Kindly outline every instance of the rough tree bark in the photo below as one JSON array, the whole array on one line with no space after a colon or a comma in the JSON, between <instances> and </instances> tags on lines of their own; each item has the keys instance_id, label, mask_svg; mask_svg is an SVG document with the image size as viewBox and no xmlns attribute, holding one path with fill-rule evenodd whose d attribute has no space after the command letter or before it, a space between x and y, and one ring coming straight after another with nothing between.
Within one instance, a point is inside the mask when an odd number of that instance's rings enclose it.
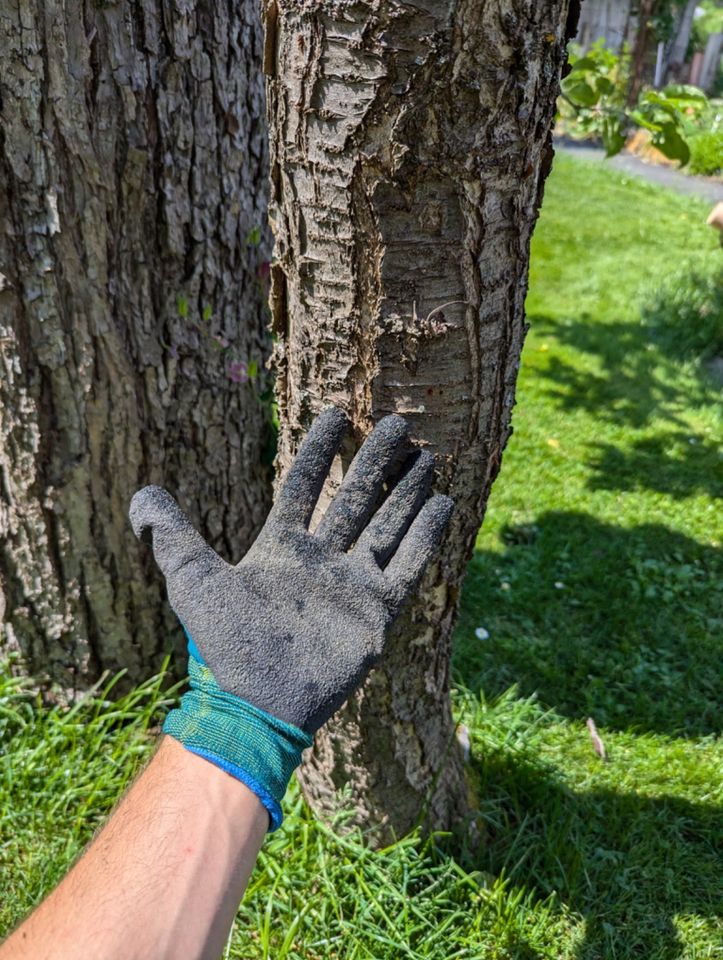
<instances>
[{"instance_id":1,"label":"rough tree bark","mask_svg":"<svg viewBox=\"0 0 723 960\"><path fill-rule=\"evenodd\" d=\"M263 290L257 272L265 254L257 238L265 219L267 163L259 12L254 0L225 4L133 0L123 3L83 0L24 0L4 5L0 26L0 613L5 648L18 649L30 670L44 672L71 692L105 669L127 668L133 681L147 675L177 629L166 612L162 586L145 551L138 550L126 518L128 500L139 484L152 481L168 484L225 554L239 556L265 515L271 477L262 462L266 415L259 397L260 378L243 385L243 360L263 364L268 344Z\"/></svg>"},{"instance_id":2,"label":"rough tree bark","mask_svg":"<svg viewBox=\"0 0 723 960\"><path fill-rule=\"evenodd\" d=\"M437 490L452 494L457 507L440 560L427 575L423 592L392 639L387 655L362 692L324 729L301 773L305 793L317 810L331 816L340 804L338 788L351 782L357 824L374 825L381 839L406 832L421 816L437 827L452 827L470 808L450 707L449 672L451 637L461 582L510 428L516 377L525 328L524 311L530 241L552 155L551 130L567 37L574 33L579 5L563 0L416 0L415 4L398 0L272 0L265 6L265 63L271 139L271 218L276 244L271 290L280 421L280 468L285 469L315 412L330 401L345 407L354 423L356 447L377 419L393 411L408 417L415 440L437 454Z\"/></svg>"}]
</instances>

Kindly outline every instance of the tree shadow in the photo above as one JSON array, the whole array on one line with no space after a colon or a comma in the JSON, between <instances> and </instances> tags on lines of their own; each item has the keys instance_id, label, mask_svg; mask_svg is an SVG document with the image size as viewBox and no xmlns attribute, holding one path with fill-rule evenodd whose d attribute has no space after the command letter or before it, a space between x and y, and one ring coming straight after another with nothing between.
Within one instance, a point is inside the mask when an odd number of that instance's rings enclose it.
<instances>
[{"instance_id":1,"label":"tree shadow","mask_svg":"<svg viewBox=\"0 0 723 960\"><path fill-rule=\"evenodd\" d=\"M595 473L587 483L590 490L621 490L628 491L642 488L666 494L677 499L705 492L713 497L723 497L723 473L721 469L720 446L705 436L682 430L672 430L636 440L628 449L620 449L612 444L599 442L591 446L595 452L590 464Z\"/></svg>"},{"instance_id":2,"label":"tree shadow","mask_svg":"<svg viewBox=\"0 0 723 960\"><path fill-rule=\"evenodd\" d=\"M463 594L453 664L456 679L466 687L494 696L517 684L522 695L537 694L544 705L576 720L592 715L597 723L615 729L637 729L682 736L699 736L718 732L723 689L720 637L723 631L722 549L705 545L656 523L627 529L607 524L583 513L552 511L525 527L507 527L502 534L506 547L503 553L478 551L471 562Z\"/></svg>"},{"instance_id":3,"label":"tree shadow","mask_svg":"<svg viewBox=\"0 0 723 960\"><path fill-rule=\"evenodd\" d=\"M478 852L461 854L462 865L505 877L512 883L533 891L541 900L553 897L558 907L574 911L585 918L585 935L575 954L581 960L640 957L649 960L673 960L683 955L683 946L673 922L676 915L715 918L723 903L720 864L723 812L720 808L670 796L647 797L605 788L575 792L540 763L501 750L472 758L473 772L478 780L486 832ZM538 956L526 943L501 944L513 958ZM625 763L613 755L610 763Z\"/></svg>"},{"instance_id":4,"label":"tree shadow","mask_svg":"<svg viewBox=\"0 0 723 960\"><path fill-rule=\"evenodd\" d=\"M646 426L654 417L663 418L676 425L685 426L679 414L685 407L720 402L720 390L702 367L698 368L700 375L686 379L684 390L680 385L680 359L669 355L651 343L649 332L639 321L593 322L584 311L579 318L554 319L544 315L529 315L528 320L539 333L553 336L559 341L595 358L599 371L582 370L556 356L551 357L546 367L540 369L538 375L555 385L547 391L564 411L582 409L605 421L640 428Z\"/></svg>"}]
</instances>

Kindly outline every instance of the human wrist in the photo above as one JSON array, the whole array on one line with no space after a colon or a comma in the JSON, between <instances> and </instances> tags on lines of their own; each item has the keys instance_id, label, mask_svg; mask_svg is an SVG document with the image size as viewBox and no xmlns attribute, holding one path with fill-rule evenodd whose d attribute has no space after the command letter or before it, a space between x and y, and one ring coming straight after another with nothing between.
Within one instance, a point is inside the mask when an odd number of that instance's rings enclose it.
<instances>
[{"instance_id":1,"label":"human wrist","mask_svg":"<svg viewBox=\"0 0 723 960\"><path fill-rule=\"evenodd\" d=\"M172 736L163 735L153 761L162 763L177 784L174 801L184 803L184 794L195 797L199 804L198 809L207 811L212 817L218 828L221 816L223 824L221 828L231 843L248 833L265 835L269 821L268 812L256 794L242 782L229 776L225 771L188 750Z\"/></svg>"},{"instance_id":2,"label":"human wrist","mask_svg":"<svg viewBox=\"0 0 723 960\"><path fill-rule=\"evenodd\" d=\"M268 812L272 831L278 828L282 821L281 803L293 771L301 763L302 751L312 745L312 736L236 696L221 690L208 667L191 655L189 659L189 690L183 696L179 707L168 714L163 731L192 753L208 761L248 787L259 799Z\"/></svg>"}]
</instances>

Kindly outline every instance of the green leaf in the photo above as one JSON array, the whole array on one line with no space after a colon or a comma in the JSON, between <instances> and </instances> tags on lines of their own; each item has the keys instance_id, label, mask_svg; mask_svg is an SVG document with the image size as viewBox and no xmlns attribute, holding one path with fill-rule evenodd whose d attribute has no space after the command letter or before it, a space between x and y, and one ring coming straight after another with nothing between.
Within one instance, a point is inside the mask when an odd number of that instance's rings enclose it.
<instances>
[{"instance_id":1,"label":"green leaf","mask_svg":"<svg viewBox=\"0 0 723 960\"><path fill-rule=\"evenodd\" d=\"M257 377L259 369L257 361L252 360L248 364L247 370L247 374L249 379L254 379Z\"/></svg>"},{"instance_id":2,"label":"green leaf","mask_svg":"<svg viewBox=\"0 0 723 960\"><path fill-rule=\"evenodd\" d=\"M670 84L661 91L667 98L680 100L695 101L704 104L708 99L704 91L692 85L680 84Z\"/></svg>"},{"instance_id":3,"label":"green leaf","mask_svg":"<svg viewBox=\"0 0 723 960\"><path fill-rule=\"evenodd\" d=\"M178 315L182 318L187 318L188 314L188 301L183 297L179 297L177 303Z\"/></svg>"},{"instance_id":4,"label":"green leaf","mask_svg":"<svg viewBox=\"0 0 723 960\"><path fill-rule=\"evenodd\" d=\"M588 56L580 58L572 63L572 73L577 71L582 72L590 70L596 71L599 67L599 66L596 60Z\"/></svg>"},{"instance_id":5,"label":"green leaf","mask_svg":"<svg viewBox=\"0 0 723 960\"><path fill-rule=\"evenodd\" d=\"M211 319L212 315L212 308L210 305L206 305L203 309L202 316L203 322L207 322Z\"/></svg>"},{"instance_id":6,"label":"green leaf","mask_svg":"<svg viewBox=\"0 0 723 960\"><path fill-rule=\"evenodd\" d=\"M598 76L596 79L596 88L599 96L604 96L612 94L615 89L614 85L608 77L604 76Z\"/></svg>"},{"instance_id":7,"label":"green leaf","mask_svg":"<svg viewBox=\"0 0 723 960\"><path fill-rule=\"evenodd\" d=\"M648 130L655 133L659 132L662 129L660 124L654 123L651 119L647 117L639 110L634 110L629 112L628 116L635 124Z\"/></svg>"},{"instance_id":8,"label":"green leaf","mask_svg":"<svg viewBox=\"0 0 723 960\"><path fill-rule=\"evenodd\" d=\"M678 160L682 166L687 164L690 158L690 151L676 124L670 123L664 125L660 133L654 135L653 140L654 145L668 158L674 160Z\"/></svg>"},{"instance_id":9,"label":"green leaf","mask_svg":"<svg viewBox=\"0 0 723 960\"><path fill-rule=\"evenodd\" d=\"M676 114L676 109L674 104L665 97L653 91L648 91L640 97L639 105L644 109L647 106L651 106L675 118Z\"/></svg>"},{"instance_id":10,"label":"green leaf","mask_svg":"<svg viewBox=\"0 0 723 960\"><path fill-rule=\"evenodd\" d=\"M565 94L572 102L582 106L590 107L596 104L598 100L598 96L596 92L589 84L582 80L569 76L563 83L563 90Z\"/></svg>"},{"instance_id":11,"label":"green leaf","mask_svg":"<svg viewBox=\"0 0 723 960\"><path fill-rule=\"evenodd\" d=\"M612 116L606 116L603 121L602 128L602 137L607 157L613 156L619 153L625 144L625 137L619 118Z\"/></svg>"}]
</instances>

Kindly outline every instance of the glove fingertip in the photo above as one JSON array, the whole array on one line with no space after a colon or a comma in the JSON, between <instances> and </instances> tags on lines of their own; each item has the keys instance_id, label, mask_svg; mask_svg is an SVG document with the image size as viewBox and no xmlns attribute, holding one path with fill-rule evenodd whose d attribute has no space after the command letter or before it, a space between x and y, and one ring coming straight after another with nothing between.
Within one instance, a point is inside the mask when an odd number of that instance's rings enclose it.
<instances>
[{"instance_id":1,"label":"glove fingertip","mask_svg":"<svg viewBox=\"0 0 723 960\"><path fill-rule=\"evenodd\" d=\"M135 493L131 500L129 508L129 517L134 533L140 540L147 540L150 530L161 512L166 512L175 502L169 493L162 487L155 485L147 485Z\"/></svg>"},{"instance_id":2,"label":"glove fingertip","mask_svg":"<svg viewBox=\"0 0 723 960\"><path fill-rule=\"evenodd\" d=\"M318 424L317 428L321 431L346 429L350 422L347 413L341 408L334 405L328 405L322 409L315 421L315 425Z\"/></svg>"}]
</instances>

